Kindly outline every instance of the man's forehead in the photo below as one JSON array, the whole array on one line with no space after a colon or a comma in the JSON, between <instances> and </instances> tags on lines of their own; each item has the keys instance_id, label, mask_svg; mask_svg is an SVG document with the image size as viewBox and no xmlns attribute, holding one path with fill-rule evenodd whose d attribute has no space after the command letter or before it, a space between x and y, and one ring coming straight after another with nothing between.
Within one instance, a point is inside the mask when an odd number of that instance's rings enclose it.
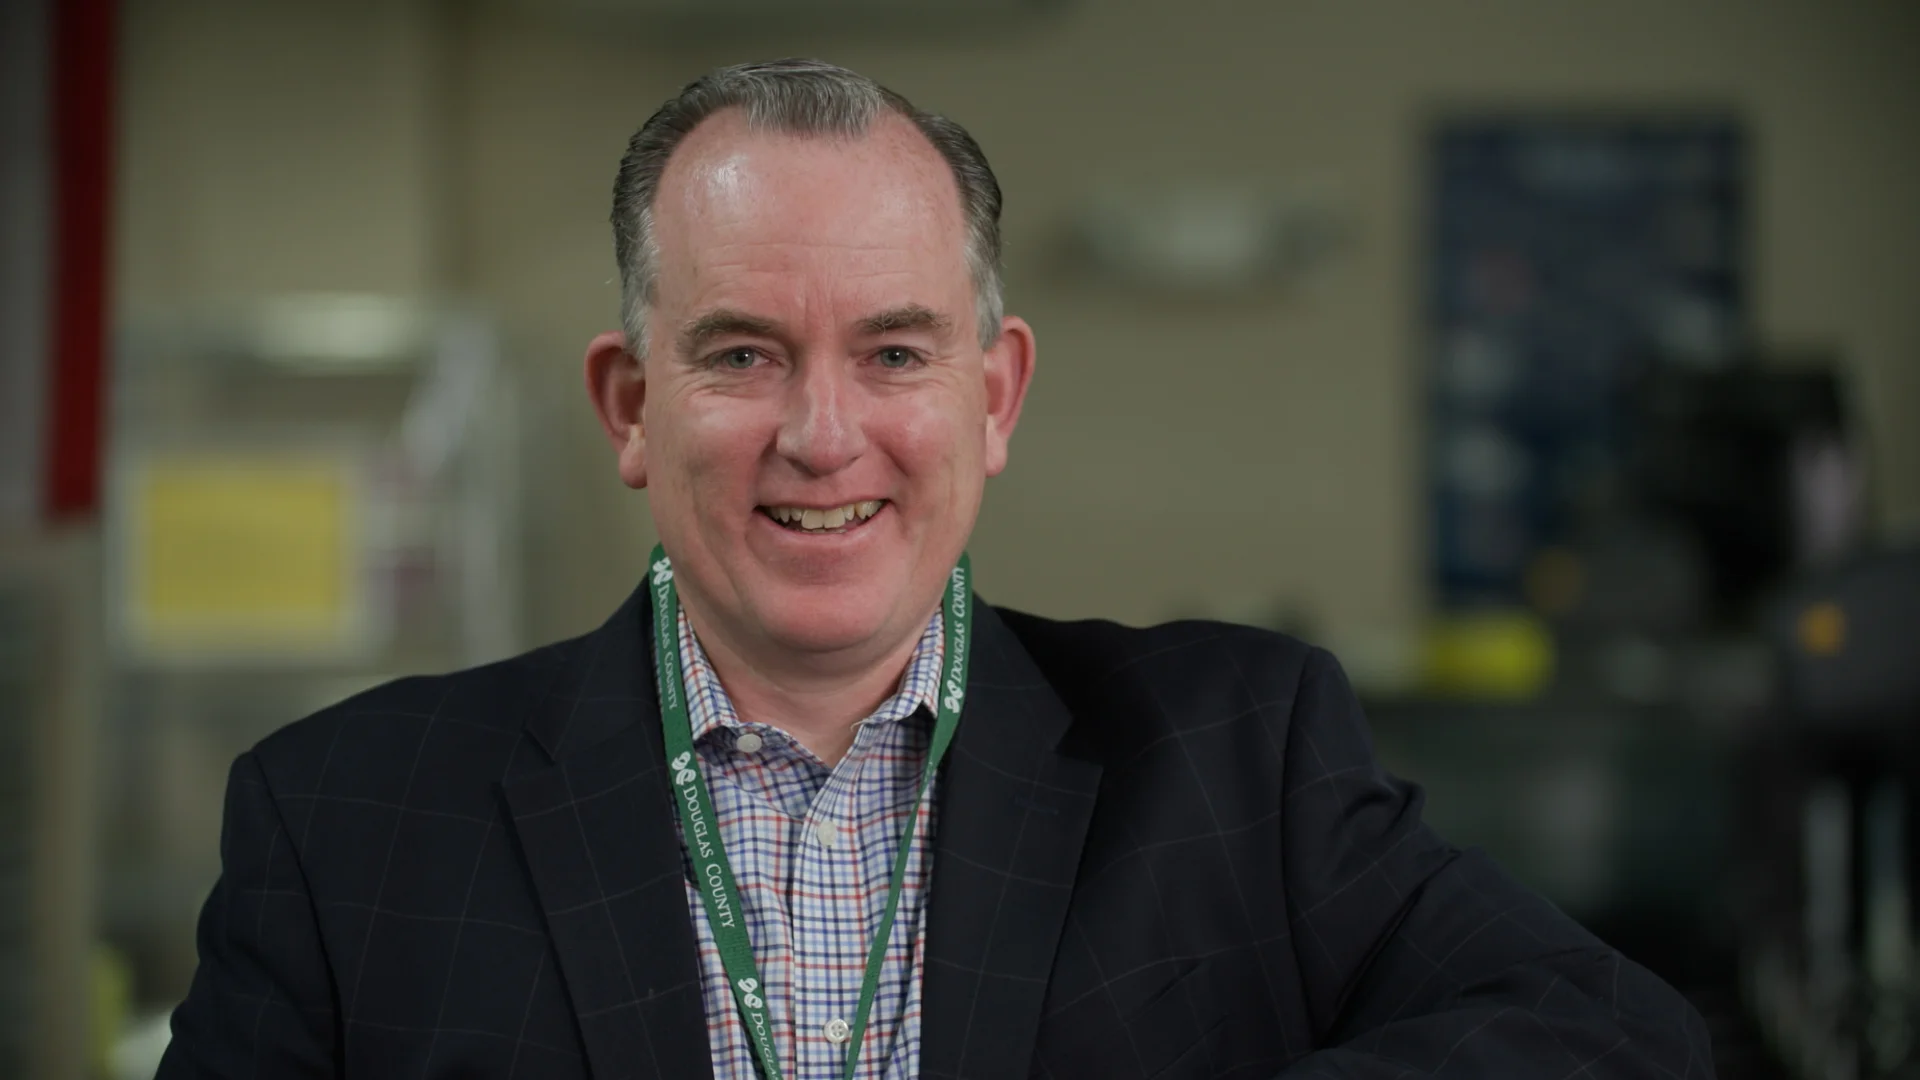
<instances>
[{"instance_id":1,"label":"man's forehead","mask_svg":"<svg viewBox=\"0 0 1920 1080\"><path fill-rule=\"evenodd\" d=\"M960 213L958 188L943 158L916 126L898 114L882 114L859 136L796 134L750 127L744 110L728 108L700 123L671 154L653 204L656 227L678 221L693 225L723 215L742 216L779 207L783 212L830 211L835 205L867 217L890 210L958 222Z\"/></svg>"}]
</instances>

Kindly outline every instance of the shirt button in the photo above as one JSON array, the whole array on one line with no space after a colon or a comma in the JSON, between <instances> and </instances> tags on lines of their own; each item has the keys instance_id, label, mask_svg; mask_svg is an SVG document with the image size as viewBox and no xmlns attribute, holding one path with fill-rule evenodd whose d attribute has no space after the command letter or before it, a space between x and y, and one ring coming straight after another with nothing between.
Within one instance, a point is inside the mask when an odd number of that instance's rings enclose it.
<instances>
[{"instance_id":1,"label":"shirt button","mask_svg":"<svg viewBox=\"0 0 1920 1080\"><path fill-rule=\"evenodd\" d=\"M813 831L818 842L824 847L833 847L838 839L838 829L830 822L823 821L816 824Z\"/></svg>"},{"instance_id":2,"label":"shirt button","mask_svg":"<svg viewBox=\"0 0 1920 1080\"><path fill-rule=\"evenodd\" d=\"M736 749L740 752L749 754L758 752L763 746L763 740L761 736L752 732L747 732L738 736L736 743Z\"/></svg>"},{"instance_id":3,"label":"shirt button","mask_svg":"<svg viewBox=\"0 0 1920 1080\"><path fill-rule=\"evenodd\" d=\"M824 1034L828 1041L835 1044L842 1044L848 1041L850 1037L850 1027L844 1019L833 1018L824 1025Z\"/></svg>"}]
</instances>

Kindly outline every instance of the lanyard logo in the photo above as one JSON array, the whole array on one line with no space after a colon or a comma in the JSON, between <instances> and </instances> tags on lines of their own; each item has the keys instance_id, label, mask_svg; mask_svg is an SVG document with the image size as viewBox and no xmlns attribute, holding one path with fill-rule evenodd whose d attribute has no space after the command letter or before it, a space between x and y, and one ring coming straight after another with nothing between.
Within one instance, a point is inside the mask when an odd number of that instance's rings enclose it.
<instances>
[{"instance_id":1,"label":"lanyard logo","mask_svg":"<svg viewBox=\"0 0 1920 1080\"><path fill-rule=\"evenodd\" d=\"M664 556L652 563L651 572L656 584L661 584L673 580L673 571L669 559Z\"/></svg>"},{"instance_id":2,"label":"lanyard logo","mask_svg":"<svg viewBox=\"0 0 1920 1080\"><path fill-rule=\"evenodd\" d=\"M670 762L670 767L675 773L675 783L682 786L692 783L696 777L695 772L690 768L691 756L690 752L682 752Z\"/></svg>"},{"instance_id":3,"label":"lanyard logo","mask_svg":"<svg viewBox=\"0 0 1920 1080\"><path fill-rule=\"evenodd\" d=\"M757 995L759 984L756 978L748 977L739 980L737 986L742 996L743 1003L750 1009L758 1010L764 1007L764 1000Z\"/></svg>"}]
</instances>

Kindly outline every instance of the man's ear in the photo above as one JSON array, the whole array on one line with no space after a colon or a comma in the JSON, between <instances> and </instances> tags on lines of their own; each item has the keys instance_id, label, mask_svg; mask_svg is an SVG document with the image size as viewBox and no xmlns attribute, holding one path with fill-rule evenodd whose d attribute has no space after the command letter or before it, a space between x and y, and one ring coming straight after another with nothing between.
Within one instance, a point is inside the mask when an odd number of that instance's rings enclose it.
<instances>
[{"instance_id":1,"label":"man's ear","mask_svg":"<svg viewBox=\"0 0 1920 1080\"><path fill-rule=\"evenodd\" d=\"M643 489L648 483L645 433L641 418L646 388L644 365L627 348L624 333L609 331L596 336L587 347L584 366L587 391L607 437L617 452L619 477L630 488Z\"/></svg>"},{"instance_id":2,"label":"man's ear","mask_svg":"<svg viewBox=\"0 0 1920 1080\"><path fill-rule=\"evenodd\" d=\"M995 476L1005 469L1008 458L1008 445L1020 413L1036 364L1036 345L1032 328L1018 316L1008 316L1002 319L1001 333L984 355L986 394L986 475Z\"/></svg>"}]
</instances>

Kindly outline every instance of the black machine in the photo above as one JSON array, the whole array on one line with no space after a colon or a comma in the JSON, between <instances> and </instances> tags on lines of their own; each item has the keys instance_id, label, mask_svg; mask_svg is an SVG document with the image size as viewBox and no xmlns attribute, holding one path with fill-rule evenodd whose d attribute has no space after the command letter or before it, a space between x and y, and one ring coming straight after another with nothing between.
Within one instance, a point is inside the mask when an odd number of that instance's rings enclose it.
<instances>
[{"instance_id":1,"label":"black machine","mask_svg":"<svg viewBox=\"0 0 1920 1080\"><path fill-rule=\"evenodd\" d=\"M1779 1055L1802 1076L1836 1080L1920 1077L1920 963L1915 941L1916 799L1920 781L1920 548L1865 556L1800 581L1776 599L1765 620L1781 673L1777 710L1751 743L1740 818L1748 822L1736 897L1748 999Z\"/></svg>"}]
</instances>

